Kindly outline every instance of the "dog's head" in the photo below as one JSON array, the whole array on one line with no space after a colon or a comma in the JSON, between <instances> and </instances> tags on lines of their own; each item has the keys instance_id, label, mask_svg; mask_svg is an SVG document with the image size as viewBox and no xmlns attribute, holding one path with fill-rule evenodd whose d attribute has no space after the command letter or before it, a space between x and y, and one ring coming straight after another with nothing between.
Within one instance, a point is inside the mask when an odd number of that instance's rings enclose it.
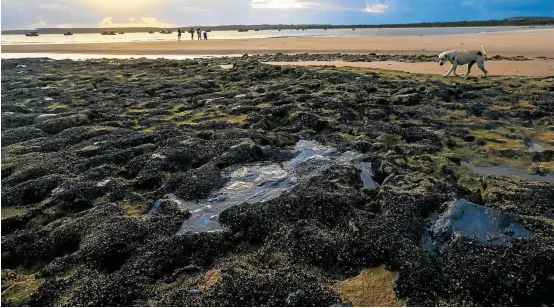
<instances>
[{"instance_id":1,"label":"dog's head","mask_svg":"<svg viewBox=\"0 0 554 308\"><path fill-rule=\"evenodd\" d=\"M449 60L449 54L448 52L444 52L439 55L439 62L442 67L445 63L445 62Z\"/></svg>"}]
</instances>

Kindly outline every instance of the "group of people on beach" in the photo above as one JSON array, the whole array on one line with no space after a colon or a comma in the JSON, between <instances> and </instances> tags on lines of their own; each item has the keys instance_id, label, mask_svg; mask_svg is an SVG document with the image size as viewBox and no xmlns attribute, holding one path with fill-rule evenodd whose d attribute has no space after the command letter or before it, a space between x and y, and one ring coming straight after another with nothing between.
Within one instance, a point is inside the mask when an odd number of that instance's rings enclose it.
<instances>
[{"instance_id":1,"label":"group of people on beach","mask_svg":"<svg viewBox=\"0 0 554 308\"><path fill-rule=\"evenodd\" d=\"M199 27L195 32L195 30L196 29L192 28L188 31L191 35L191 40L194 40L194 33L196 32L198 40L202 40L202 36L204 40L208 40L208 32L206 31L202 32L202 31ZM183 32L179 27L178 29L178 40L181 41L181 37Z\"/></svg>"}]
</instances>

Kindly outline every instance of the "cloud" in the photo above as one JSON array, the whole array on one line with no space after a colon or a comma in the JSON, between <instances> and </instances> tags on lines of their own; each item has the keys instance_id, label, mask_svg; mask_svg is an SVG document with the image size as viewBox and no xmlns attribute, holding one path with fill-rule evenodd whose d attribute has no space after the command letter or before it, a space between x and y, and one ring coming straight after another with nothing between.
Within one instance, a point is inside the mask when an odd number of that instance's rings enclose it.
<instances>
[{"instance_id":1,"label":"cloud","mask_svg":"<svg viewBox=\"0 0 554 308\"><path fill-rule=\"evenodd\" d=\"M370 3L366 2L366 6L364 10L364 12L370 13L374 13L381 14L386 12L389 8L389 6L387 4L378 2L373 4L368 4Z\"/></svg>"},{"instance_id":2,"label":"cloud","mask_svg":"<svg viewBox=\"0 0 554 308\"><path fill-rule=\"evenodd\" d=\"M54 3L45 3L40 5L40 9L45 10L58 10L62 8L62 6L61 4L57 2L52 2Z\"/></svg>"},{"instance_id":3,"label":"cloud","mask_svg":"<svg viewBox=\"0 0 554 308\"><path fill-rule=\"evenodd\" d=\"M129 20L121 22L114 22L113 17L106 17L96 24L96 28L109 28L114 27L118 28L129 27L156 27L165 28L174 27L175 25L170 23L166 23L161 21L154 17L144 17L140 18L140 21L137 21L136 18L129 18Z\"/></svg>"},{"instance_id":4,"label":"cloud","mask_svg":"<svg viewBox=\"0 0 554 308\"><path fill-rule=\"evenodd\" d=\"M441 5L437 5L437 0L2 0L2 29L32 29L36 27L54 27L68 24L72 27L95 27L101 19L103 24L121 25L126 24L150 24L188 26L243 24L312 23L352 24L357 23L364 24L401 23L431 21L451 21L463 19L500 19L517 16L552 16L554 12L554 0L439 0ZM469 14L460 15L460 9ZM111 20L103 20L109 16Z\"/></svg>"},{"instance_id":5,"label":"cloud","mask_svg":"<svg viewBox=\"0 0 554 308\"><path fill-rule=\"evenodd\" d=\"M77 0L77 2L81 4L86 8L102 14L112 16L133 16L150 13L157 8L164 5L165 0Z\"/></svg>"},{"instance_id":6,"label":"cloud","mask_svg":"<svg viewBox=\"0 0 554 308\"><path fill-rule=\"evenodd\" d=\"M297 9L316 8L321 7L322 3L315 2L311 2L295 0L253 0L251 6L255 9Z\"/></svg>"}]
</instances>

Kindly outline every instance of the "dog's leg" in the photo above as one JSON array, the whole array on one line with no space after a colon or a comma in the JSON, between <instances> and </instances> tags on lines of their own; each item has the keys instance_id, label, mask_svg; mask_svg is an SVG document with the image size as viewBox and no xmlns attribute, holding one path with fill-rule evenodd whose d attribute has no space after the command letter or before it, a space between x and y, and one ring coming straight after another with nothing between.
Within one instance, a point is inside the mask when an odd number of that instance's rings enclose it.
<instances>
[{"instance_id":1,"label":"dog's leg","mask_svg":"<svg viewBox=\"0 0 554 308\"><path fill-rule=\"evenodd\" d=\"M455 71L457 65L455 64L453 64L449 71L444 75L443 76L443 77L447 77Z\"/></svg>"},{"instance_id":2,"label":"dog's leg","mask_svg":"<svg viewBox=\"0 0 554 308\"><path fill-rule=\"evenodd\" d=\"M484 73L484 76L482 77L486 78L488 74L488 71L485 69L484 62L479 62L478 65L479 69Z\"/></svg>"},{"instance_id":3,"label":"dog's leg","mask_svg":"<svg viewBox=\"0 0 554 308\"><path fill-rule=\"evenodd\" d=\"M477 62L473 61L469 63L468 66L468 70L466 74L462 75L463 78L464 76L464 78L470 75L472 67L472 66Z\"/></svg>"}]
</instances>

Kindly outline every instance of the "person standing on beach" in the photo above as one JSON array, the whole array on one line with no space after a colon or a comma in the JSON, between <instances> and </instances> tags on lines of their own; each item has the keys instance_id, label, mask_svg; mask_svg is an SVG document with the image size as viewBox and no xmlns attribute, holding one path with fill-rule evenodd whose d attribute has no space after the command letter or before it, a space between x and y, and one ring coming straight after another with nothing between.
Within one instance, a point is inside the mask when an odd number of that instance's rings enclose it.
<instances>
[{"instance_id":1,"label":"person standing on beach","mask_svg":"<svg viewBox=\"0 0 554 308\"><path fill-rule=\"evenodd\" d=\"M181 38L182 32L180 28L178 28L178 41L181 41Z\"/></svg>"},{"instance_id":2,"label":"person standing on beach","mask_svg":"<svg viewBox=\"0 0 554 308\"><path fill-rule=\"evenodd\" d=\"M191 36L191 40L194 40L194 28L191 28L190 30Z\"/></svg>"},{"instance_id":3,"label":"person standing on beach","mask_svg":"<svg viewBox=\"0 0 554 308\"><path fill-rule=\"evenodd\" d=\"M204 40L208 40L208 35L206 31L205 30L203 34L204 36Z\"/></svg>"},{"instance_id":4,"label":"person standing on beach","mask_svg":"<svg viewBox=\"0 0 554 308\"><path fill-rule=\"evenodd\" d=\"M198 40L202 40L202 33L200 28L197 29L197 34Z\"/></svg>"}]
</instances>

